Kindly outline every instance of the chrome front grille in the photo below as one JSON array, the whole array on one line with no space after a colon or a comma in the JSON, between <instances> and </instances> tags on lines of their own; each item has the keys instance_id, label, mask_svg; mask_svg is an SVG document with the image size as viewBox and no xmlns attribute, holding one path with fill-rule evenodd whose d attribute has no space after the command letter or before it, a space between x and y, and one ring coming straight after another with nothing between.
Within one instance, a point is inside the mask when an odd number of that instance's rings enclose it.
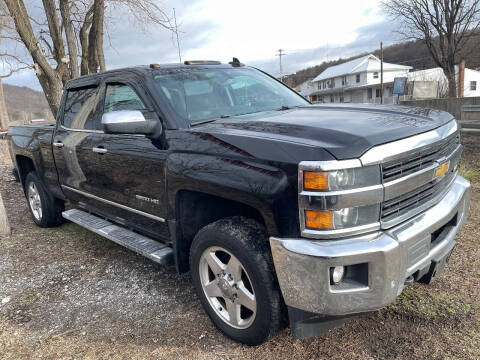
<instances>
[{"instance_id":1,"label":"chrome front grille","mask_svg":"<svg viewBox=\"0 0 480 360\"><path fill-rule=\"evenodd\" d=\"M425 148L414 154L401 159L382 164L382 174L383 182L386 182L395 180L429 167L430 166L440 159L444 158L451 154L457 147L460 142L460 135L457 133L440 142Z\"/></svg>"},{"instance_id":2,"label":"chrome front grille","mask_svg":"<svg viewBox=\"0 0 480 360\"><path fill-rule=\"evenodd\" d=\"M389 228L433 206L442 194L447 191L456 174L461 153L460 136L459 131L456 132L442 140L431 145L420 148L415 153L381 164L382 176L382 181L385 187L385 197L381 207L380 219L382 224L382 228ZM449 163L448 172L441 178L435 173L442 163Z\"/></svg>"},{"instance_id":3,"label":"chrome front grille","mask_svg":"<svg viewBox=\"0 0 480 360\"><path fill-rule=\"evenodd\" d=\"M387 222L399 218L416 210L429 203L445 190L446 192L456 173L450 170L449 173L440 181L435 180L423 185L416 189L390 200L383 202L381 213L381 218L382 222Z\"/></svg>"}]
</instances>

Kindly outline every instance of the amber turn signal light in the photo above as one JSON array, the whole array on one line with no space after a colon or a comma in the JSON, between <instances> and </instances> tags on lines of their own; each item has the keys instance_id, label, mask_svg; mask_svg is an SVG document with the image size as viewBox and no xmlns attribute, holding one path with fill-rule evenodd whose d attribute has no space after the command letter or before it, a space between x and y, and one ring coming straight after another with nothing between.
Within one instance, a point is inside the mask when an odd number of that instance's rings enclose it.
<instances>
[{"instance_id":1,"label":"amber turn signal light","mask_svg":"<svg viewBox=\"0 0 480 360\"><path fill-rule=\"evenodd\" d=\"M322 230L326 230L333 229L333 213L330 211L321 210L323 211L305 210L305 226L308 228Z\"/></svg>"},{"instance_id":2,"label":"amber turn signal light","mask_svg":"<svg viewBox=\"0 0 480 360\"><path fill-rule=\"evenodd\" d=\"M304 189L313 190L328 190L329 187L328 182L328 173L324 172L318 172L304 171L303 176L303 183Z\"/></svg>"}]
</instances>

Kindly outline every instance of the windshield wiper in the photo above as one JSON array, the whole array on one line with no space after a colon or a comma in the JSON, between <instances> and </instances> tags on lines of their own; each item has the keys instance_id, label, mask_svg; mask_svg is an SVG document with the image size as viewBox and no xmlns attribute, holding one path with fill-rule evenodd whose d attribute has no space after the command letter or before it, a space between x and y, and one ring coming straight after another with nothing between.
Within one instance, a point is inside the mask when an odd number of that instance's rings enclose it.
<instances>
[{"instance_id":1,"label":"windshield wiper","mask_svg":"<svg viewBox=\"0 0 480 360\"><path fill-rule=\"evenodd\" d=\"M293 109L296 106L291 106L283 105L279 108L275 109L277 111L281 111Z\"/></svg>"},{"instance_id":2,"label":"windshield wiper","mask_svg":"<svg viewBox=\"0 0 480 360\"><path fill-rule=\"evenodd\" d=\"M216 120L228 118L231 116L229 115L221 115L218 117L207 119L206 119L195 121L190 123L190 127L207 123L216 121Z\"/></svg>"}]
</instances>

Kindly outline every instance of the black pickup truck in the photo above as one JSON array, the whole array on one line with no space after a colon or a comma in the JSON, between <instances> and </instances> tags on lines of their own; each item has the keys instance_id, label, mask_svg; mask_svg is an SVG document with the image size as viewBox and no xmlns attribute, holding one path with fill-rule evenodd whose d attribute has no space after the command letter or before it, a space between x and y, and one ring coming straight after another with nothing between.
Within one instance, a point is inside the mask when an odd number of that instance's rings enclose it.
<instances>
[{"instance_id":1,"label":"black pickup truck","mask_svg":"<svg viewBox=\"0 0 480 360\"><path fill-rule=\"evenodd\" d=\"M455 245L454 237L467 218L471 185L457 173L461 150L459 126L450 114L441 111L395 106L312 104L271 76L235 61L228 64L204 61L181 64L134 67L77 78L66 84L56 124L40 126L15 126L8 129L9 147L34 220L41 227L58 226L64 218L162 264L174 264L179 273L190 271L200 300L214 324L229 337L251 345L261 343L289 322L294 337L304 338L341 323L353 315L387 306L413 281L429 283L443 270Z\"/></svg>"}]
</instances>

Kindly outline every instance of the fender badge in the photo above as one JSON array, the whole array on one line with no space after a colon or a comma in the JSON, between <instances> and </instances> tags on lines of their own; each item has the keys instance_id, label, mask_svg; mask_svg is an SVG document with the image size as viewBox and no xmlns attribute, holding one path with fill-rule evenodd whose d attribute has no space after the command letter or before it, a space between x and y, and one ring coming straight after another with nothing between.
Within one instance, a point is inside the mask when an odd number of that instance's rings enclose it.
<instances>
[{"instance_id":1,"label":"fender badge","mask_svg":"<svg viewBox=\"0 0 480 360\"><path fill-rule=\"evenodd\" d=\"M158 205L161 202L157 199L156 199L140 195L136 194L138 195L135 195L136 199L146 202L151 203Z\"/></svg>"},{"instance_id":2,"label":"fender badge","mask_svg":"<svg viewBox=\"0 0 480 360\"><path fill-rule=\"evenodd\" d=\"M438 178L443 178L449 169L450 161L440 164L440 166L435 169L435 177Z\"/></svg>"}]
</instances>

